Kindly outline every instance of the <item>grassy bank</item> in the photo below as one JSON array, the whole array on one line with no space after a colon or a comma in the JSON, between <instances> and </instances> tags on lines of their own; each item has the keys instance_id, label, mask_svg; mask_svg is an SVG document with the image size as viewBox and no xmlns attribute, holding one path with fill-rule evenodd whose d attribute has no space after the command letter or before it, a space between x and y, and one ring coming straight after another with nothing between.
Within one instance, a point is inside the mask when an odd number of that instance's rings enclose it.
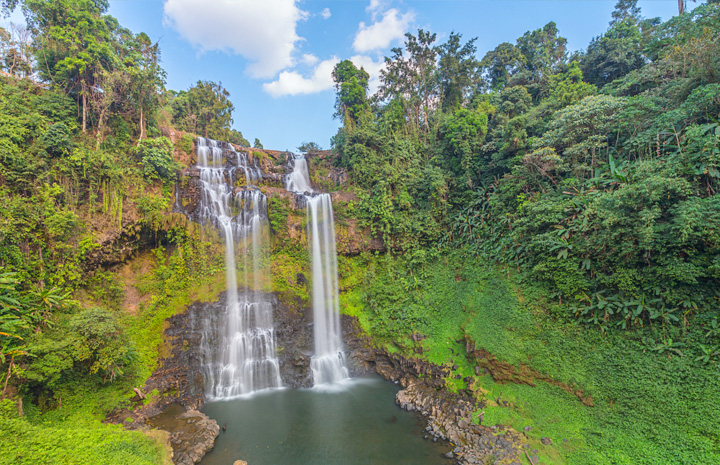
<instances>
[{"instance_id":1,"label":"grassy bank","mask_svg":"<svg viewBox=\"0 0 720 465\"><path fill-rule=\"evenodd\" d=\"M717 364L699 359L699 355L683 348L695 346L692 340L700 335L658 327L623 333L605 334L557 319L561 312L545 298L543 291L514 275L455 253L411 270L403 260L368 256L342 260L343 309L358 316L363 326L376 340L393 350L411 354L416 345L422 345L424 359L451 367L458 366L445 381L450 389L472 389L485 403L483 425L504 424L520 431L530 425L528 435L533 448L537 448L543 463L596 464L664 464L719 463L720 409L716 402L720 395ZM464 334L494 356L517 367L522 364L592 398L593 407L583 405L577 396L548 382L534 381L534 385L495 382L490 375L475 374L475 363L467 358L463 340ZM414 331L428 337L417 344L409 337ZM551 437L553 446L542 446L540 437Z\"/></svg>"}]
</instances>

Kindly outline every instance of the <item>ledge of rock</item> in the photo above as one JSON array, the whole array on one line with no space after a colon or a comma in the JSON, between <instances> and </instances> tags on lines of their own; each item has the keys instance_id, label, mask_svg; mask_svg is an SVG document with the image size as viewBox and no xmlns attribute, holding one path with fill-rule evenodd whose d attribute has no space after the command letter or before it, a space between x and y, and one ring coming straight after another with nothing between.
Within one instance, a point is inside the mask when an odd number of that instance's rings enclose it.
<instances>
[{"instance_id":1,"label":"ledge of rock","mask_svg":"<svg viewBox=\"0 0 720 465\"><path fill-rule=\"evenodd\" d=\"M170 441L173 451L173 462L177 465L193 465L199 462L205 454L213 448L215 440L219 434L219 427L216 421L211 419L199 411L192 409L187 409L177 404L172 404L161 414L148 418L147 423L152 426L166 430L170 433Z\"/></svg>"}]
</instances>

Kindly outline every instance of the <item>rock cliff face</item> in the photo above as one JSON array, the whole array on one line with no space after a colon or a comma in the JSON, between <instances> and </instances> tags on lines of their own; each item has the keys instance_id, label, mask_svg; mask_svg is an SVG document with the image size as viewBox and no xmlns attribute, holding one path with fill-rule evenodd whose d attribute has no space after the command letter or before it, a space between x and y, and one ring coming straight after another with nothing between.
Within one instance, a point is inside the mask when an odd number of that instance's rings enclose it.
<instances>
[{"instance_id":1,"label":"rock cliff face","mask_svg":"<svg viewBox=\"0 0 720 465\"><path fill-rule=\"evenodd\" d=\"M284 385L292 388L307 387L312 387L313 383L310 361L313 351L313 339L312 308L297 312L285 306L278 305L274 315L282 381ZM345 351L351 376L357 376L373 372L372 368L364 362L364 355L367 350L368 341L361 333L357 320L346 315L341 315L341 322Z\"/></svg>"},{"instance_id":2,"label":"rock cliff face","mask_svg":"<svg viewBox=\"0 0 720 465\"><path fill-rule=\"evenodd\" d=\"M226 294L222 293L217 302L207 303L196 302L190 305L184 313L174 316L167 320L167 327L165 331L165 341L169 355L148 381L144 390L150 392L154 389L164 395L164 405L175 403L194 409L200 409L203 404L202 358L200 354L201 330L200 322L206 318L208 313L222 311L226 304L225 300ZM271 294L266 297L273 305L277 350L283 386L296 388L312 386L312 374L310 368L310 358L313 351L312 309L297 311L281 303L275 295ZM367 340L361 335L356 319L343 315L342 328L351 374L355 376L371 372L373 367L364 362L368 352Z\"/></svg>"},{"instance_id":3,"label":"rock cliff face","mask_svg":"<svg viewBox=\"0 0 720 465\"><path fill-rule=\"evenodd\" d=\"M209 303L197 302L189 305L185 311L166 320L163 352L167 354L141 390L137 391L133 408L116 411L107 417L109 421L126 425L131 429L141 429L149 426L166 430L170 433L170 444L173 450L173 462L179 465L190 465L197 462L212 448L219 431L217 423L200 412L204 403L201 346L201 323L210 312L220 312L225 306L226 293L221 293L218 301ZM313 352L312 321L312 309L297 311L280 303L276 296L272 294L266 297L273 303L278 357L284 386L293 388L312 387L312 373L310 367L310 358ZM349 368L353 376L370 373L375 365L366 363L367 355L374 353L367 348L367 341L360 333L356 319L343 315L342 325ZM149 403L144 402L151 392L157 394Z\"/></svg>"},{"instance_id":4,"label":"rock cliff face","mask_svg":"<svg viewBox=\"0 0 720 465\"><path fill-rule=\"evenodd\" d=\"M234 185L245 186L245 179L240 170L235 170L238 165L237 154L245 153L250 163L259 168L262 173L262 178L253 182L268 198L277 200L281 206L293 210L297 214L288 216L286 228L290 235L290 239L306 244L305 230L303 222L305 206L303 197L284 190L284 181L288 169L286 163L289 154L275 151L244 148L222 142L218 145L224 150L225 167L237 177L234 181ZM312 173L314 179L323 183L322 187L314 183L313 188L319 191L330 190L336 214L337 253L344 255L355 255L367 251L385 251L381 237L372 234L369 227L360 227L357 220L344 214L347 207L358 200L354 194L341 190L347 185L348 175L345 170L333 167L330 162L331 151L321 151L308 155L308 160L315 164L322 163L322 174ZM196 219L201 192L199 171L194 165L181 172L181 180L176 187L176 200L174 211L185 215L191 219ZM273 216L273 201L268 206L270 215ZM197 162L193 155L189 161L193 165ZM246 187L236 187L238 191Z\"/></svg>"},{"instance_id":5,"label":"rock cliff face","mask_svg":"<svg viewBox=\"0 0 720 465\"><path fill-rule=\"evenodd\" d=\"M108 415L108 421L125 425L128 429L145 429L149 427L159 428L168 432L170 445L173 451L173 462L178 465L191 465L199 462L206 453L212 449L219 432L219 427L216 421L211 419L199 411L203 404L203 380L201 371L200 344L200 332L192 330L195 313L203 304L196 303L188 307L187 311L176 315L166 320L163 352L168 353L142 388L137 390L133 406L129 409L118 410Z\"/></svg>"}]
</instances>

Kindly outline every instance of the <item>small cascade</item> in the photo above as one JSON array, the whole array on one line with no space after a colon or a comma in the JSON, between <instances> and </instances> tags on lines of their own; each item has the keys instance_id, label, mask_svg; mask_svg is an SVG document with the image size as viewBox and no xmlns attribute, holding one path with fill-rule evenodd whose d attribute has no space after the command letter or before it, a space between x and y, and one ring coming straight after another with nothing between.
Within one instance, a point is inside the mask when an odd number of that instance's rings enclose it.
<instances>
[{"instance_id":1,"label":"small cascade","mask_svg":"<svg viewBox=\"0 0 720 465\"><path fill-rule=\"evenodd\" d=\"M301 155L295 155L289 160L289 164L292 169L291 173L286 176L286 190L299 194L313 193L313 189L310 185L308 168L306 159Z\"/></svg>"},{"instance_id":2,"label":"small cascade","mask_svg":"<svg viewBox=\"0 0 720 465\"><path fill-rule=\"evenodd\" d=\"M311 359L314 386L338 382L349 377L342 341L342 335L340 325L338 276L337 271L337 257L332 202L329 194L314 193L310 185L307 163L303 156L295 156L292 160L292 171L286 178L286 189L299 195L304 195L307 214L307 233L312 261L312 293L314 328L314 354Z\"/></svg>"},{"instance_id":3,"label":"small cascade","mask_svg":"<svg viewBox=\"0 0 720 465\"><path fill-rule=\"evenodd\" d=\"M269 242L269 229L266 198L258 189L250 187L250 182L261 178L260 168L249 162L247 154L236 152L231 146L209 139L197 138L197 167L200 173L201 196L199 206L198 219L201 224L217 228L225 244L226 287L227 293L224 311L210 316L202 323L201 349L206 399L211 400L228 399L263 389L281 386L278 361L275 354L275 341L271 303L262 291L266 276L263 264L265 251ZM234 188L239 169L245 177L246 188ZM242 256L242 281L238 283L236 254ZM227 168L223 161L223 154L227 160ZM239 283L243 291L238 292Z\"/></svg>"}]
</instances>

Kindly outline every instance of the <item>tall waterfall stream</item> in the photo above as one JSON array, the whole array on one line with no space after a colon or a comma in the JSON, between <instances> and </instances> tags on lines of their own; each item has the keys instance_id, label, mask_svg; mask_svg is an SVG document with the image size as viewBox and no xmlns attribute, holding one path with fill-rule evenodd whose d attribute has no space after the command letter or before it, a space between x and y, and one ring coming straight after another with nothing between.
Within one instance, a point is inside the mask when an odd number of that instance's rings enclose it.
<instances>
[{"instance_id":1,"label":"tall waterfall stream","mask_svg":"<svg viewBox=\"0 0 720 465\"><path fill-rule=\"evenodd\" d=\"M269 230L266 198L259 190L250 187L250 183L260 177L259 168L251 165L244 153L235 152L231 145L199 137L197 144L197 166L200 172L201 191L199 220L203 225L216 227L224 239L225 251L227 302L224 313L203 321L201 350L206 399L211 400L224 400L251 393L263 389L281 386L279 366L275 353L275 342L271 303L262 293L267 274L264 264L269 242ZM245 176L246 188L234 189L238 169ZM242 262L242 280L238 283L236 255L240 255ZM229 168L223 161L223 153L237 161L237 166ZM242 292L238 292L238 285L242 286Z\"/></svg>"},{"instance_id":2,"label":"tall waterfall stream","mask_svg":"<svg viewBox=\"0 0 720 465\"><path fill-rule=\"evenodd\" d=\"M291 172L285 177L286 189L302 198L307 213L307 233L311 258L314 350L310 362L315 389L269 389L282 387L273 323L273 301L268 293L269 229L266 196L251 184L262 176L259 166L250 162L246 153L235 151L230 144L198 137L197 160L201 189L197 221L217 232L225 246L226 288L225 304L192 322L202 335L199 347L204 381L205 413L222 425L223 430L212 451L203 458L202 465L224 465L242 459L253 465L312 464L334 465L371 464L383 465L412 464L426 465L442 463L443 446L422 439L422 426L415 415L399 409L393 402L397 387L376 377L350 379L344 352L340 325L337 265L333 211L330 194L316 193L310 185L307 160L297 155L290 162Z\"/></svg>"},{"instance_id":3,"label":"tall waterfall stream","mask_svg":"<svg viewBox=\"0 0 720 465\"><path fill-rule=\"evenodd\" d=\"M312 290L314 353L311 362L314 386L320 386L339 382L349 377L342 345L342 336L340 327L339 296L333 209L330 194L314 192L310 184L307 162L303 156L295 156L292 160L293 171L286 177L286 189L299 195L304 195L307 214L307 233L312 261Z\"/></svg>"}]
</instances>

